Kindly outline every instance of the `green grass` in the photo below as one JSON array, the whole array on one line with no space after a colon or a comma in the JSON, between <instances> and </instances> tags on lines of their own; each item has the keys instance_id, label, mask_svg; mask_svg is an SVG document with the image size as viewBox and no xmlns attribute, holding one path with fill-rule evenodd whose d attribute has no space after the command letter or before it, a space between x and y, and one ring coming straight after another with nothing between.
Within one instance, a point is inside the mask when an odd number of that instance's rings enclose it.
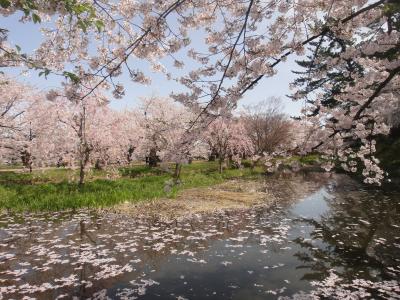
<instances>
[{"instance_id":1,"label":"green grass","mask_svg":"<svg viewBox=\"0 0 400 300\"><path fill-rule=\"evenodd\" d=\"M0 170L15 169L23 169L23 166L19 164L15 164L7 165L0 164Z\"/></svg>"},{"instance_id":2,"label":"green grass","mask_svg":"<svg viewBox=\"0 0 400 300\"><path fill-rule=\"evenodd\" d=\"M171 173L160 168L151 169L145 166L138 166L120 169L121 178L113 180L106 180L106 171L94 171L89 174L88 179L84 186L80 187L76 184L77 171L69 169L51 169L30 173L19 173L8 171L0 171L0 208L15 211L50 211L89 207L106 207L126 201L135 202L163 197L175 197L182 189L215 185L228 179L240 177L253 177L258 176L263 172L261 166L251 170L247 168L243 169L226 169L222 175L217 172L218 166L215 162L196 162L192 164L183 166L181 175L182 183L174 187L169 191L164 190L165 183L171 179Z\"/></svg>"},{"instance_id":3,"label":"green grass","mask_svg":"<svg viewBox=\"0 0 400 300\"><path fill-rule=\"evenodd\" d=\"M321 160L321 158L319 154L310 154L302 156L296 155L294 155L287 158L283 158L283 159L286 164L290 164L296 161L304 165L310 165L319 164Z\"/></svg>"}]
</instances>

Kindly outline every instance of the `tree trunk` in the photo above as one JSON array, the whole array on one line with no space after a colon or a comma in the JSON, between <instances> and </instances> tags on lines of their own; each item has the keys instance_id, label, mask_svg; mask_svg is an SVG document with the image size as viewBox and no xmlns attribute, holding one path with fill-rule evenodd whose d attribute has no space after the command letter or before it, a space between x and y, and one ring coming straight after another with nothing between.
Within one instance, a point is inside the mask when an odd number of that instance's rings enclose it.
<instances>
[{"instance_id":1,"label":"tree trunk","mask_svg":"<svg viewBox=\"0 0 400 300\"><path fill-rule=\"evenodd\" d=\"M174 178L176 184L179 180L180 182L180 177L182 165L180 163L176 163L175 165Z\"/></svg>"},{"instance_id":2,"label":"tree trunk","mask_svg":"<svg viewBox=\"0 0 400 300\"><path fill-rule=\"evenodd\" d=\"M84 184L85 172L85 168L83 160L81 158L80 165L79 181L79 184L80 186Z\"/></svg>"},{"instance_id":3,"label":"tree trunk","mask_svg":"<svg viewBox=\"0 0 400 300\"><path fill-rule=\"evenodd\" d=\"M157 165L157 152L155 148L151 148L153 149L150 149L149 157L148 161L149 167L156 167Z\"/></svg>"},{"instance_id":4,"label":"tree trunk","mask_svg":"<svg viewBox=\"0 0 400 300\"><path fill-rule=\"evenodd\" d=\"M132 158L135 148L133 146L129 146L127 154L127 161L129 165L132 161L133 156Z\"/></svg>"},{"instance_id":5,"label":"tree trunk","mask_svg":"<svg viewBox=\"0 0 400 300\"><path fill-rule=\"evenodd\" d=\"M21 159L24 167L28 168L30 173L32 173L33 167L32 156L30 152L26 150L23 150L21 154Z\"/></svg>"},{"instance_id":6,"label":"tree trunk","mask_svg":"<svg viewBox=\"0 0 400 300\"><path fill-rule=\"evenodd\" d=\"M219 173L222 174L223 168L223 164L224 160L221 156L219 159Z\"/></svg>"},{"instance_id":7,"label":"tree trunk","mask_svg":"<svg viewBox=\"0 0 400 300\"><path fill-rule=\"evenodd\" d=\"M81 155L80 166L79 181L79 185L83 185L84 184L85 174L85 170L86 166L89 161L90 150L87 145L82 146L84 147L83 153Z\"/></svg>"},{"instance_id":8,"label":"tree trunk","mask_svg":"<svg viewBox=\"0 0 400 300\"><path fill-rule=\"evenodd\" d=\"M100 161L100 159L97 159L95 165L95 169L98 170L103 170L104 168L104 164L105 166L104 162Z\"/></svg>"},{"instance_id":9,"label":"tree trunk","mask_svg":"<svg viewBox=\"0 0 400 300\"><path fill-rule=\"evenodd\" d=\"M81 186L84 184L85 174L85 170L86 164L89 158L89 153L86 140L86 108L84 104L82 107L82 112L79 121L80 121L79 126L79 131L78 135L80 140L79 155L80 153L80 163L79 182L79 186Z\"/></svg>"},{"instance_id":10,"label":"tree trunk","mask_svg":"<svg viewBox=\"0 0 400 300\"><path fill-rule=\"evenodd\" d=\"M232 167L233 157L231 154L229 156L228 154L227 163L227 168L231 168Z\"/></svg>"},{"instance_id":11,"label":"tree trunk","mask_svg":"<svg viewBox=\"0 0 400 300\"><path fill-rule=\"evenodd\" d=\"M215 161L218 156L216 150L213 148L211 151L211 152L208 158L208 161Z\"/></svg>"},{"instance_id":12,"label":"tree trunk","mask_svg":"<svg viewBox=\"0 0 400 300\"><path fill-rule=\"evenodd\" d=\"M32 164L33 166L32 156L30 152L28 152L27 159L28 159L27 161L29 165L29 170L31 174L32 172ZM33 139L32 129L31 126L31 121L30 123L29 136L29 140L32 141Z\"/></svg>"}]
</instances>

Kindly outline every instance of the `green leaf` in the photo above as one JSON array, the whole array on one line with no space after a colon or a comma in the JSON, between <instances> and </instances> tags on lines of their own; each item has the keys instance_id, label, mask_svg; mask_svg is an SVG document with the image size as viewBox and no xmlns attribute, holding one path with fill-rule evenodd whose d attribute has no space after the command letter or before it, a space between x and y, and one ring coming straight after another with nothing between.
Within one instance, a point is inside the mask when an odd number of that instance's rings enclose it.
<instances>
[{"instance_id":1,"label":"green leaf","mask_svg":"<svg viewBox=\"0 0 400 300\"><path fill-rule=\"evenodd\" d=\"M8 0L0 0L0 6L3 8L8 8L11 4L12 3Z\"/></svg>"},{"instance_id":2,"label":"green leaf","mask_svg":"<svg viewBox=\"0 0 400 300\"><path fill-rule=\"evenodd\" d=\"M38 23L42 22L41 21L41 18L37 15L38 14L32 13L32 19L35 24Z\"/></svg>"},{"instance_id":3,"label":"green leaf","mask_svg":"<svg viewBox=\"0 0 400 300\"><path fill-rule=\"evenodd\" d=\"M69 79L74 83L76 84L80 82L80 78L75 74L71 72L65 71L64 70L63 74L65 78Z\"/></svg>"},{"instance_id":4,"label":"green leaf","mask_svg":"<svg viewBox=\"0 0 400 300\"><path fill-rule=\"evenodd\" d=\"M79 27L83 30L84 33L86 33L87 26L83 20L81 18L77 23Z\"/></svg>"},{"instance_id":5,"label":"green leaf","mask_svg":"<svg viewBox=\"0 0 400 300\"><path fill-rule=\"evenodd\" d=\"M391 15L400 12L400 3L388 3L384 5L383 10L385 15Z\"/></svg>"},{"instance_id":6,"label":"green leaf","mask_svg":"<svg viewBox=\"0 0 400 300\"><path fill-rule=\"evenodd\" d=\"M104 21L98 20L97 19L94 23L98 31L99 32L103 31L103 30L105 26L103 22Z\"/></svg>"},{"instance_id":7,"label":"green leaf","mask_svg":"<svg viewBox=\"0 0 400 300\"><path fill-rule=\"evenodd\" d=\"M38 8L34 2L35 1L27 0L20 0L19 2L23 11L25 15L25 16L29 16L32 11Z\"/></svg>"},{"instance_id":8,"label":"green leaf","mask_svg":"<svg viewBox=\"0 0 400 300\"><path fill-rule=\"evenodd\" d=\"M76 5L73 9L74 11L77 15L82 14L82 13L87 11L87 9L86 5L83 4L80 4Z\"/></svg>"},{"instance_id":9,"label":"green leaf","mask_svg":"<svg viewBox=\"0 0 400 300\"><path fill-rule=\"evenodd\" d=\"M44 75L44 76L47 80L47 77L50 73L51 71L48 69L44 69L43 71L39 72L39 77L43 75Z\"/></svg>"},{"instance_id":10,"label":"green leaf","mask_svg":"<svg viewBox=\"0 0 400 300\"><path fill-rule=\"evenodd\" d=\"M19 45L15 45L15 46L17 50L17 52L20 52L21 51L21 47Z\"/></svg>"}]
</instances>

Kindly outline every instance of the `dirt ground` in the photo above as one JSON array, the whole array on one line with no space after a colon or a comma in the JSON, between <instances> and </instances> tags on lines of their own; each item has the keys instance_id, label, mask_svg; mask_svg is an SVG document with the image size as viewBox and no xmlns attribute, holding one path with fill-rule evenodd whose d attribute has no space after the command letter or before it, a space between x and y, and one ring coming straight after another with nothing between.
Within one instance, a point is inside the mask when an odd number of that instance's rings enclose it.
<instances>
[{"instance_id":1,"label":"dirt ground","mask_svg":"<svg viewBox=\"0 0 400 300\"><path fill-rule=\"evenodd\" d=\"M244 209L256 206L268 207L276 204L293 203L299 201L312 193L320 187L321 183L326 182L332 175L328 173L313 173L308 175L309 180L305 182L303 176L295 176L284 174L278 176L255 180L238 179L230 180L221 184L209 187L188 189L179 192L176 198L167 198L141 202L136 204L126 202L107 209L107 212L143 217L167 222L182 219L189 218L198 214Z\"/></svg>"},{"instance_id":2,"label":"dirt ground","mask_svg":"<svg viewBox=\"0 0 400 300\"><path fill-rule=\"evenodd\" d=\"M113 212L134 215L138 216L143 215L153 215L165 220L170 220L185 217L189 215L226 210L239 209L247 208L258 205L267 206L275 202L275 197L264 189L262 181L250 181L235 179L211 187L187 189L180 192L176 198L170 199L166 198L132 204L128 202L114 206L110 210Z\"/></svg>"}]
</instances>

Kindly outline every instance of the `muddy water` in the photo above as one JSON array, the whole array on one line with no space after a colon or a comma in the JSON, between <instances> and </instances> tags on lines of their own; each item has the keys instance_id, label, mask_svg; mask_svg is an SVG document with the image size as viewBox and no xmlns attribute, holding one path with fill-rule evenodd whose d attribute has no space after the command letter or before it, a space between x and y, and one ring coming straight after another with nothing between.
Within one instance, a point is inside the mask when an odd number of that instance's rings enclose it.
<instances>
[{"instance_id":1,"label":"muddy water","mask_svg":"<svg viewBox=\"0 0 400 300\"><path fill-rule=\"evenodd\" d=\"M339 299L351 294L356 298L400 298L400 191L365 188L344 175L326 176L319 173L281 178L268 178L260 184L260 189L267 190L278 199L272 207L257 206L253 208L200 215L161 223L149 218L89 212L15 215L6 214L0 215L0 299L73 299L205 299L270 299L287 298L306 299L330 296Z\"/></svg>"}]
</instances>

